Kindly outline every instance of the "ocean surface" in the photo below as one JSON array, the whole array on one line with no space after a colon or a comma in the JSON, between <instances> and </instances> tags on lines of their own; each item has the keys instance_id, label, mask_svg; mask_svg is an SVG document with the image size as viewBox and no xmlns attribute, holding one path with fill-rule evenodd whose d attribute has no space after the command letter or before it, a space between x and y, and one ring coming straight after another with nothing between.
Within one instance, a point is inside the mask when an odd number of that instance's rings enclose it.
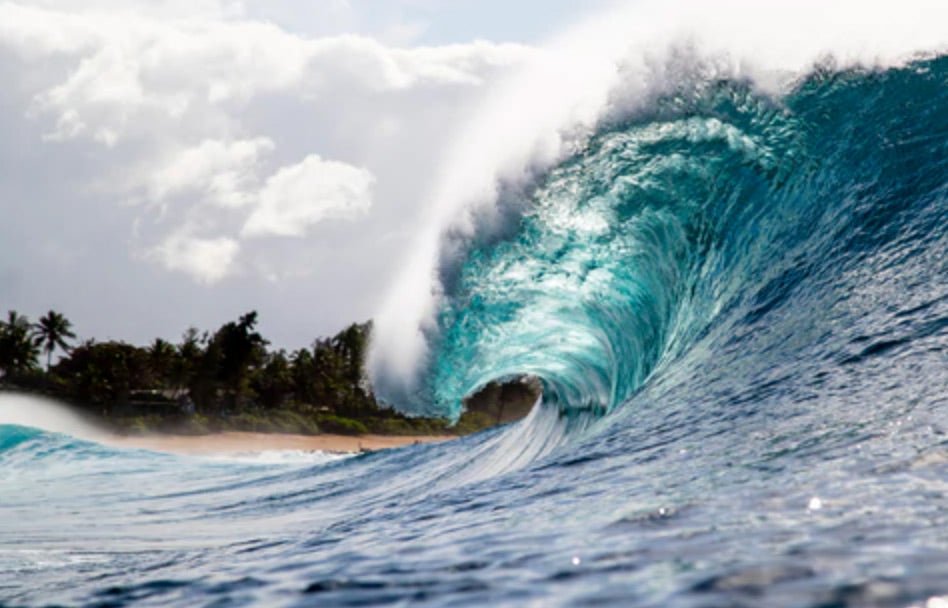
<instances>
[{"instance_id":1,"label":"ocean surface","mask_svg":"<svg viewBox=\"0 0 948 608\"><path fill-rule=\"evenodd\" d=\"M415 381L387 394L406 412L458 416L461 398L490 380L529 374L542 379L545 394L526 420L456 441L346 457L317 454L266 454L208 460L110 448L87 438L23 425L0 425L0 605L167 606L814 606L948 606L948 56L930 52L893 65L862 67L826 61L799 74L777 93L763 90L751 79L697 68L624 112L605 113L577 145L526 178L497 190L499 204L439 266L440 292L423 334L427 351L413 365Z\"/></svg>"}]
</instances>

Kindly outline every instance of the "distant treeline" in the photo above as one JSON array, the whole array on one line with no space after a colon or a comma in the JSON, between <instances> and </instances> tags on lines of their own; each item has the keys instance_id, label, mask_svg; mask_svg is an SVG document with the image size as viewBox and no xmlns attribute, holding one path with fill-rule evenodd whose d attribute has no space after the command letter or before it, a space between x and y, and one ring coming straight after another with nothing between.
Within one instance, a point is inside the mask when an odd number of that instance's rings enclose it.
<instances>
[{"instance_id":1,"label":"distant treeline","mask_svg":"<svg viewBox=\"0 0 948 608\"><path fill-rule=\"evenodd\" d=\"M126 432L155 431L201 433L223 430L312 433L322 432L404 434L469 433L524 415L536 396L537 386L529 382L490 387L472 401L458 425L452 427L443 419L409 418L379 404L371 390L363 367L372 323L353 324L332 337L316 339L310 347L292 351L268 350L269 342L256 331L258 315L252 311L212 332L189 328L176 345L159 338L145 348L118 341L97 342L92 339L77 343L71 324L62 314L51 311L34 323L12 310L0 325L0 382L7 387L47 395L73 403L76 407ZM58 350L65 354L53 365L51 356ZM38 363L45 354L45 368Z\"/></svg>"}]
</instances>

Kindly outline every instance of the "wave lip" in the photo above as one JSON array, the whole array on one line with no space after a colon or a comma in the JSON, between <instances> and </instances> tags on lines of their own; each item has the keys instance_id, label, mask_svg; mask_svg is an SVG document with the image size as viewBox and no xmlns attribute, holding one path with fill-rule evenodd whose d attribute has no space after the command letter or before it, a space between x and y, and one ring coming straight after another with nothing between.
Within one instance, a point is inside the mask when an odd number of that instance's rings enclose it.
<instances>
[{"instance_id":1,"label":"wave lip","mask_svg":"<svg viewBox=\"0 0 948 608\"><path fill-rule=\"evenodd\" d=\"M810 1L760 3L732 0L721 5L687 1L674 3L643 2L596 18L554 41L524 72L501 89L462 133L432 189L431 221L384 308L378 313L369 364L373 383L380 396L406 410L457 416L459 395L437 395L432 376L452 373L442 355L442 344L452 342L445 316L456 319L463 304L457 287L473 258L537 219L544 209L536 191L550 190L549 176L588 152L618 123L659 117L677 100L680 118L700 109L703 97L722 81L747 87L747 103L782 106L819 63L841 72L856 66L883 68L904 65L924 52L934 56L948 48L948 38L940 24L948 20L948 6L928 0L911 0L897 6L839 2L827 5ZM530 372L546 379L551 397L608 407L627 392L612 370L589 370L597 385L576 390L556 381L558 367L587 364L583 357L540 369L524 356L524 364L477 371L478 381L467 383L463 390L474 390L479 382ZM789 152L783 144L771 150L773 132L762 135L754 124L780 112L751 109L744 113L750 124L731 123L732 114L715 123L699 113L690 127L697 131L723 129L719 135L757 157L760 166L776 163L778 171ZM581 315L563 328L568 341L585 341L621 366L626 353L609 339L581 330L575 336L568 333L584 322ZM601 222L592 204L562 216L578 230L581 221ZM657 337L678 331L661 318L678 315L674 305L657 314ZM640 366L646 376L656 356L647 354ZM466 363L455 362L450 367L466 377ZM549 348L548 340L533 341L537 349ZM668 125L669 129L688 129L688 124ZM658 151L657 160L674 161ZM650 315L646 305L635 314ZM657 276L662 270L643 270Z\"/></svg>"}]
</instances>

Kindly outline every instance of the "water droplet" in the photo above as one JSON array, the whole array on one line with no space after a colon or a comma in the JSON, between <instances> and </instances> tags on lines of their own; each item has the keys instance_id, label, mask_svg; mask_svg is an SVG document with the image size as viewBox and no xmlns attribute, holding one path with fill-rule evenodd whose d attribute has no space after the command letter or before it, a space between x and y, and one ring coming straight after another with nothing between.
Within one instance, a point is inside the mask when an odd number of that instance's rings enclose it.
<instances>
[{"instance_id":1,"label":"water droplet","mask_svg":"<svg viewBox=\"0 0 948 608\"><path fill-rule=\"evenodd\" d=\"M575 566L577 566L581 564L581 558L577 556L573 556L571 560L572 564Z\"/></svg>"}]
</instances>

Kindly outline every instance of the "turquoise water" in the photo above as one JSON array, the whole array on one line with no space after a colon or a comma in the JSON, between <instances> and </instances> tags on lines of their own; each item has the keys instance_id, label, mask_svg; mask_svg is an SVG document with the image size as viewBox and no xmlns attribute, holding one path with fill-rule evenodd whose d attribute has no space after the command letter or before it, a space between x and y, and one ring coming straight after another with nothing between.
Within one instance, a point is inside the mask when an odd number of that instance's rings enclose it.
<instances>
[{"instance_id":1,"label":"turquoise water","mask_svg":"<svg viewBox=\"0 0 948 608\"><path fill-rule=\"evenodd\" d=\"M544 397L527 420L457 441L343 458L316 455L282 462L194 459L109 448L56 433L7 426L0 428L0 603L7 605L359 605L922 606L948 594L948 162L948 56L883 70L816 69L781 97L764 95L740 80L695 81L667 91L647 108L603 123L585 146L529 183L500 193L510 203L503 230L485 231L443 275L444 297L429 337L431 350L415 397L398 405L411 412L457 415L461 397L492 379L531 373L543 380Z\"/></svg>"}]
</instances>

